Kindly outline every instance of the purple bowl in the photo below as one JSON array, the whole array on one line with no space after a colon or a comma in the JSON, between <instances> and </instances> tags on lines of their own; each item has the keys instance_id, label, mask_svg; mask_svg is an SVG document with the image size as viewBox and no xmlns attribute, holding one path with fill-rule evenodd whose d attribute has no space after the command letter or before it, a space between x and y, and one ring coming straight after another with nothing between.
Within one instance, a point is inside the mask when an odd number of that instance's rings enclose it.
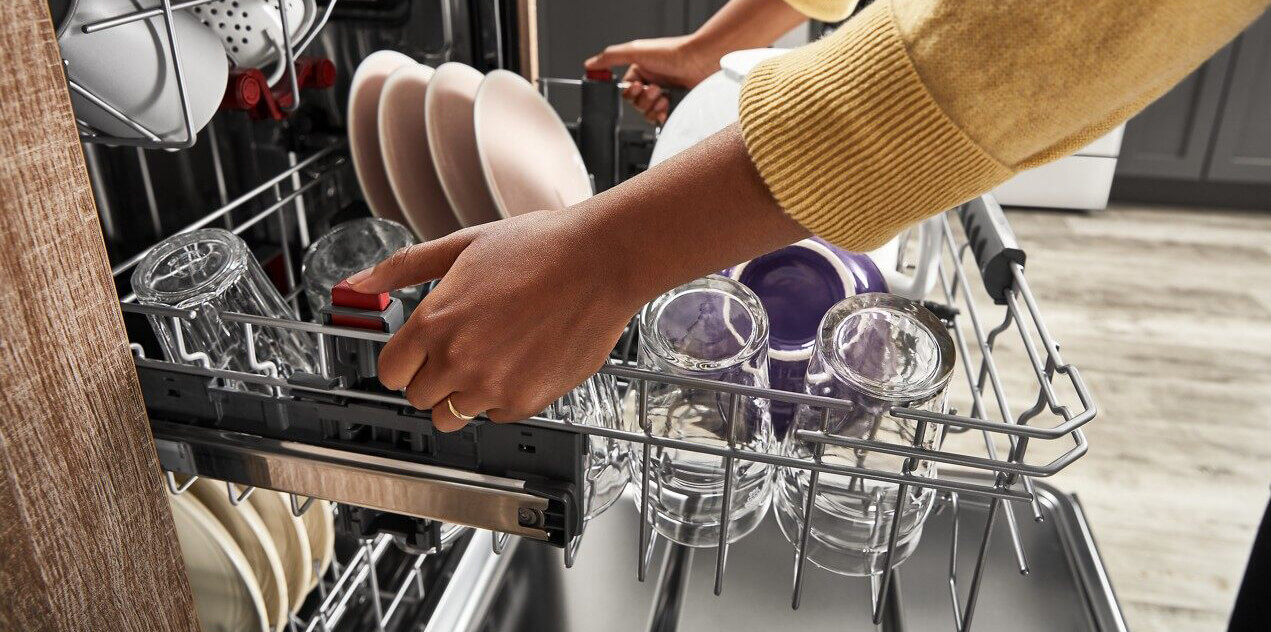
<instances>
[{"instance_id":1,"label":"purple bowl","mask_svg":"<svg viewBox=\"0 0 1271 632\"><path fill-rule=\"evenodd\" d=\"M821 319L833 305L846 298L859 294L889 291L881 273L869 256L840 249L814 236L729 269L727 274L751 289L763 304L769 319L769 378L773 388L794 392L803 392L803 381ZM796 405L774 401L772 405L772 421L778 437L782 436L793 417Z\"/></svg>"}]
</instances>

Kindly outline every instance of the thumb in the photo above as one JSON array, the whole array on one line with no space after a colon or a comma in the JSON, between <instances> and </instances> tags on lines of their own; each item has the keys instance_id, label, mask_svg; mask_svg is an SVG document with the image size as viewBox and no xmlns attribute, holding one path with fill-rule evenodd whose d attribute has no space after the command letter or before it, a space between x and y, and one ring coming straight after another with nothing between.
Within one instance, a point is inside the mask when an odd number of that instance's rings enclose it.
<instances>
[{"instance_id":1,"label":"thumb","mask_svg":"<svg viewBox=\"0 0 1271 632\"><path fill-rule=\"evenodd\" d=\"M384 260L372 267L353 274L347 280L352 289L360 293L374 294L421 284L441 277L448 271L460 254L472 241L473 235L472 231L462 230L442 238L401 248Z\"/></svg>"},{"instance_id":2,"label":"thumb","mask_svg":"<svg viewBox=\"0 0 1271 632\"><path fill-rule=\"evenodd\" d=\"M623 65L636 62L637 50L633 41L621 44L608 46L600 53L587 59L584 63L585 69L590 70L606 69L618 65Z\"/></svg>"}]
</instances>

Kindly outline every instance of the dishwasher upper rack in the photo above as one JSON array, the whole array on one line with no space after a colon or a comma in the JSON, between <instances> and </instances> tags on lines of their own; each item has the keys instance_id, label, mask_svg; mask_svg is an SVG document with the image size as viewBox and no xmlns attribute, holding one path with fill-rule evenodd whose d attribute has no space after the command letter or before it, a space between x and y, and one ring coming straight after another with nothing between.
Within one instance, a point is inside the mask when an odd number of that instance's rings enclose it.
<instances>
[{"instance_id":1,"label":"dishwasher upper rack","mask_svg":"<svg viewBox=\"0 0 1271 632\"><path fill-rule=\"evenodd\" d=\"M197 139L189 104L187 71L179 54L179 44L173 17L175 11L192 9L218 0L159 0L159 6L132 11L79 26L83 33L90 34L160 16L177 89L178 101L181 109L183 137L175 140L165 140L131 117L68 76L67 81L70 90L142 136L142 138L118 137L100 133L77 116L76 121L82 141L86 142L154 149L187 149L193 146ZM294 47L286 10L278 10L283 40L281 44L284 73L292 99L278 106L286 113L294 112L301 104L301 93L296 68L297 55L310 45L327 23L338 0L328 0L327 6L314 22L308 33L300 34L300 40ZM69 62L64 59L63 64L69 66Z\"/></svg>"},{"instance_id":2,"label":"dishwasher upper rack","mask_svg":"<svg viewBox=\"0 0 1271 632\"><path fill-rule=\"evenodd\" d=\"M810 470L814 480L822 471L956 493L977 494L991 497L990 515L977 559L983 561L1001 500L1037 503L1029 477L1053 475L1084 454L1087 446L1081 427L1096 415L1095 404L1077 369L1064 361L1043 320L1024 274L1023 257L997 204L986 195L940 217L944 253L939 270L946 306L962 306L940 310L955 341L972 399L971 414L939 414L903 408L894 408L891 415L923 425L940 424L952 430L979 430L984 434L986 457L843 437L822 432L799 431L799 438L818 444L832 444L908 457L907 466L900 472L871 470L750 452L732 445L706 445L652 435L643 404L639 432L584 426L545 416L524 420L519 425L627 440L646 451L655 448L684 449L722 457L729 462L742 459ZM307 245L308 229L301 202L304 195L348 164L338 143L296 162L293 166L178 232L186 232L228 217L233 210L268 205L234 229L237 233L268 219L277 220L284 243L290 233L300 233L299 248ZM650 373L634 367L629 358L632 331L620 343L619 359L601 369L643 394L651 381L711 389L727 397L749 396L809 405L824 411L844 406L838 400ZM346 398L407 410L410 404L401 396L353 389L328 389L292 383L265 375L219 370L138 357L138 366L270 386L281 399L295 392ZM993 350L1002 333L1016 328L1037 386L1035 404L1017 415L1011 413ZM262 325L316 334L319 351L328 349L334 337L384 342L385 334L242 314L225 314L225 320L242 324L245 337ZM909 473L918 458L992 473L992 485L918 477ZM987 330L971 292L972 276L964 263L970 250L979 265L973 266L991 296L1006 307L1003 322ZM656 536L648 529L648 465L637 484L643 495L638 574L643 580ZM1036 465L1024 461L1030 441L1049 441L1071 439L1072 446L1048 463ZM875 580L875 619L882 618L893 566L887 561L884 573ZM131 304L132 296L123 299L123 311L148 313L178 319L191 317L183 310ZM297 307L300 289L294 283L295 263L285 242L283 252L288 270L285 296ZM977 563L960 628L969 627L983 566ZM1028 572L1013 511L1004 512L1022 574ZM1076 408L1063 403L1053 384L1056 373L1067 378L1079 402ZM721 591L728 546L724 527L717 559L716 589ZM796 554L793 605L798 605L805 559ZM1060 420L1051 428L1026 425L1044 412ZM586 524L566 546L566 563L571 564ZM144 251L113 268L120 276L144 256ZM999 459L993 437L1009 440L1008 457ZM986 389L990 389L1001 419L990 416ZM967 240L956 238L951 219L960 219ZM977 371L969 354L972 343L982 356ZM963 327L968 319L975 339L969 341Z\"/></svg>"}]
</instances>

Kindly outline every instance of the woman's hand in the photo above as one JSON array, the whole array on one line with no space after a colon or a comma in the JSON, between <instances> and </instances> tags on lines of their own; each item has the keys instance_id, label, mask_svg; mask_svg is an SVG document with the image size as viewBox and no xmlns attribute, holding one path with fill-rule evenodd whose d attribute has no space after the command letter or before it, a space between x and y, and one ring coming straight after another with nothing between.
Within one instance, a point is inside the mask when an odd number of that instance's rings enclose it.
<instances>
[{"instance_id":1,"label":"woman's hand","mask_svg":"<svg viewBox=\"0 0 1271 632\"><path fill-rule=\"evenodd\" d=\"M495 422L520 420L541 413L550 403L600 369L627 322L642 302L624 291L623 262L604 256L605 244L595 243L576 211L572 210L540 211L466 229L443 238L403 249L381 263L348 279L355 290L367 293L383 292L441 278L439 285L424 298L409 320L381 350L379 365L380 380L388 388L405 391L406 398L418 409L433 409L434 426L445 432L461 429L466 422L452 414L446 399L463 415L485 414Z\"/></svg>"},{"instance_id":2,"label":"woman's hand","mask_svg":"<svg viewBox=\"0 0 1271 632\"><path fill-rule=\"evenodd\" d=\"M747 155L739 129L735 124L672 159L620 185L565 210L535 212L461 230L446 237L403 249L379 264L347 279L355 291L376 293L441 279L382 350L379 365L380 380L388 389L401 390L416 408L433 410L434 427L442 431L458 430L466 422L451 412L446 400L462 415L486 414L493 422L516 421L536 414L601 368L631 316L646 302L675 286L801 239L807 232L778 208Z\"/></svg>"},{"instance_id":3,"label":"woman's hand","mask_svg":"<svg viewBox=\"0 0 1271 632\"><path fill-rule=\"evenodd\" d=\"M637 40L611 46L584 62L587 70L609 69L613 66L631 64L622 79L629 84L622 95L652 123L665 124L670 107L664 88L692 88L718 70L721 57L732 51L770 46L780 36L807 19L783 0L731 0L692 35Z\"/></svg>"},{"instance_id":4,"label":"woman's hand","mask_svg":"<svg viewBox=\"0 0 1271 632\"><path fill-rule=\"evenodd\" d=\"M664 124L669 111L669 101L663 88L692 88L718 69L722 53L709 50L695 41L692 36L636 40L607 47L600 53L586 60L585 68L589 70L608 69L614 66L630 64L622 79L629 84L623 91L623 97L642 113L650 123Z\"/></svg>"}]
</instances>

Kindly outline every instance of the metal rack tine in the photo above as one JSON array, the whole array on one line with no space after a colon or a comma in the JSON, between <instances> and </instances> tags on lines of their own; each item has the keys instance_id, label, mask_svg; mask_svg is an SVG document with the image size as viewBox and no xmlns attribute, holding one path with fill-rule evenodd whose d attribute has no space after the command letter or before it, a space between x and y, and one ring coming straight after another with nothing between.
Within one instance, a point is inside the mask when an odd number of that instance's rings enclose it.
<instances>
[{"instance_id":1,"label":"metal rack tine","mask_svg":"<svg viewBox=\"0 0 1271 632\"><path fill-rule=\"evenodd\" d=\"M651 464L650 443L646 442L642 448L643 455L641 473L641 488L640 511L641 519L639 533L637 567L637 580L643 582L646 578L650 551L652 550L653 538L650 534L649 480ZM646 437L651 437L651 427L648 415L648 381L640 378L638 386L638 401L637 406L640 426Z\"/></svg>"},{"instance_id":2,"label":"metal rack tine","mask_svg":"<svg viewBox=\"0 0 1271 632\"><path fill-rule=\"evenodd\" d=\"M585 517L580 528L578 533L567 543L564 549L564 564L567 569L573 568L577 554L583 540L583 537L590 522L590 518Z\"/></svg>"},{"instance_id":3,"label":"metal rack tine","mask_svg":"<svg viewBox=\"0 0 1271 632\"><path fill-rule=\"evenodd\" d=\"M791 607L796 610L800 607L804 573L807 561L806 555L812 520L819 483L820 472L816 470L811 470L799 540L799 544L796 550L795 567ZM828 432L830 413L829 408L822 408L819 430L822 434ZM819 464L822 460L825 444L818 442L813 446L814 460Z\"/></svg>"},{"instance_id":4,"label":"metal rack tine","mask_svg":"<svg viewBox=\"0 0 1271 632\"><path fill-rule=\"evenodd\" d=\"M369 581L367 587L374 610L376 629L380 632L384 632L386 623L378 581L378 574L374 567L374 547L373 540L368 539L363 541L363 546L367 553L367 568L369 575Z\"/></svg>"},{"instance_id":5,"label":"metal rack tine","mask_svg":"<svg viewBox=\"0 0 1271 632\"><path fill-rule=\"evenodd\" d=\"M509 534L502 532L492 532L491 544L492 552L496 555L502 554L510 537Z\"/></svg>"},{"instance_id":6,"label":"metal rack tine","mask_svg":"<svg viewBox=\"0 0 1271 632\"><path fill-rule=\"evenodd\" d=\"M962 617L956 579L957 573L957 558L960 518L959 495L955 492L947 492L947 501L951 509L951 536L948 587L949 586L955 626L955 630L962 631Z\"/></svg>"},{"instance_id":7,"label":"metal rack tine","mask_svg":"<svg viewBox=\"0 0 1271 632\"><path fill-rule=\"evenodd\" d=\"M729 533L735 464L735 459L731 456L724 457L725 466L723 494L719 527L719 533L714 584L714 593L717 597L722 594L722 587L729 545L728 537ZM735 393L729 393L729 416L727 420L725 430L729 449L735 448L735 438L736 420L739 415L741 401Z\"/></svg>"},{"instance_id":8,"label":"metal rack tine","mask_svg":"<svg viewBox=\"0 0 1271 632\"><path fill-rule=\"evenodd\" d=\"M310 508L317 498L309 497L303 504L299 504L297 495L293 493L294 494L288 494L290 503L291 510L294 516L299 517L303 516Z\"/></svg>"},{"instance_id":9,"label":"metal rack tine","mask_svg":"<svg viewBox=\"0 0 1271 632\"><path fill-rule=\"evenodd\" d=\"M900 484L897 488L896 500L888 537L887 548L884 554L882 573L877 599L872 605L873 621L876 625L881 623L884 612L884 605L887 601L890 584L895 569L892 563L900 528L902 511L910 485ZM913 443L914 447L920 447L925 437L927 424L923 421L919 421L915 429ZM913 457L908 457L905 462L903 469L904 473L911 474L916 469L918 460ZM879 515L882 516L882 509L879 505Z\"/></svg>"},{"instance_id":10,"label":"metal rack tine","mask_svg":"<svg viewBox=\"0 0 1271 632\"><path fill-rule=\"evenodd\" d=\"M174 473L168 470L164 470L165 479L169 492L173 495L180 495L189 489L199 477L195 475L191 476L183 483L178 486Z\"/></svg>"},{"instance_id":11,"label":"metal rack tine","mask_svg":"<svg viewBox=\"0 0 1271 632\"><path fill-rule=\"evenodd\" d=\"M975 611L986 565L987 553L997 512L1002 501L996 499L991 499L986 517L986 521L983 535L979 546L966 605L964 612L962 625L958 632L964 632L970 628Z\"/></svg>"},{"instance_id":12,"label":"metal rack tine","mask_svg":"<svg viewBox=\"0 0 1271 632\"><path fill-rule=\"evenodd\" d=\"M245 487L241 494L236 492L232 483L226 480L225 484L229 500L232 506L238 506L247 500L257 488L253 486L249 486Z\"/></svg>"}]
</instances>

